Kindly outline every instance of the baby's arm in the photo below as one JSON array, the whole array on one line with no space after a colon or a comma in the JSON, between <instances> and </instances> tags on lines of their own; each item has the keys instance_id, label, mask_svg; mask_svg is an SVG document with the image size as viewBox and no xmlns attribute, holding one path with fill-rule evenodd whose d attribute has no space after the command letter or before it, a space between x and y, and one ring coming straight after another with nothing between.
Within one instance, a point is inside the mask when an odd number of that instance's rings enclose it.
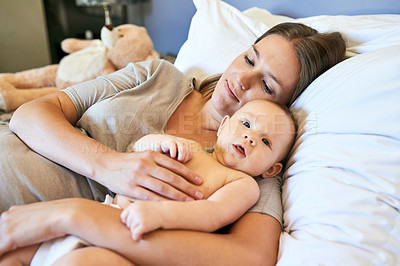
<instances>
[{"instance_id":1,"label":"baby's arm","mask_svg":"<svg viewBox=\"0 0 400 266\"><path fill-rule=\"evenodd\" d=\"M185 163L191 159L193 155L195 145L197 144L194 141L165 134L148 134L137 141L132 148L132 151L138 152L146 150L152 150L158 152L167 154L171 157L183 163Z\"/></svg>"},{"instance_id":2,"label":"baby's arm","mask_svg":"<svg viewBox=\"0 0 400 266\"><path fill-rule=\"evenodd\" d=\"M138 240L142 238L143 234L159 229L182 229L212 232L239 219L249 208L255 204L259 197L259 188L257 182L249 176L236 180L222 187L206 200L200 200L188 202L168 201L155 202L153 201L136 201L128 206L121 214L121 219L130 229L133 239Z\"/></svg>"}]
</instances>

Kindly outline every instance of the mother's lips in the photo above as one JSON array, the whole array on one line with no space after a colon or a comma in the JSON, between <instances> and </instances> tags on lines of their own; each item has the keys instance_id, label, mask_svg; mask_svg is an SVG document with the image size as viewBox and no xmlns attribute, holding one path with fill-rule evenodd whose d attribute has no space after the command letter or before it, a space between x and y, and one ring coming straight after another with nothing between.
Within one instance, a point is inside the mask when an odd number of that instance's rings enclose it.
<instances>
[{"instance_id":1,"label":"mother's lips","mask_svg":"<svg viewBox=\"0 0 400 266\"><path fill-rule=\"evenodd\" d=\"M226 80L225 85L226 90L229 97L239 102L240 102L238 97L236 96L235 91L231 84L228 80Z\"/></svg>"}]
</instances>

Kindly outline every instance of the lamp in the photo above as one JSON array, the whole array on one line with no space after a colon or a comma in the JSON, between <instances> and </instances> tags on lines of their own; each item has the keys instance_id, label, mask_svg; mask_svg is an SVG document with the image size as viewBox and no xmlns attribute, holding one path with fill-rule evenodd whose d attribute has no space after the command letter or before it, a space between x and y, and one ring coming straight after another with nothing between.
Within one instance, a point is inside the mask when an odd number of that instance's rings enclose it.
<instances>
[{"instance_id":1,"label":"lamp","mask_svg":"<svg viewBox=\"0 0 400 266\"><path fill-rule=\"evenodd\" d=\"M88 7L97 6L103 6L105 17L105 26L109 28L111 31L112 27L112 24L110 14L108 8L108 6L113 5L120 6L124 6L132 4L136 4L141 2L145 2L147 0L76 0L76 5L79 6L84 6Z\"/></svg>"},{"instance_id":2,"label":"lamp","mask_svg":"<svg viewBox=\"0 0 400 266\"><path fill-rule=\"evenodd\" d=\"M109 48L111 48L114 44L118 37L117 32L113 31L113 26L108 6L111 5L123 5L134 4L139 2L142 0L76 0L76 5L79 6L93 7L94 6L102 6L104 11L105 23L101 30L101 38L105 45Z\"/></svg>"},{"instance_id":3,"label":"lamp","mask_svg":"<svg viewBox=\"0 0 400 266\"><path fill-rule=\"evenodd\" d=\"M79 6L101 6L105 4L108 5L117 4L121 5L134 4L138 2L140 2L140 0L76 0L76 4Z\"/></svg>"}]
</instances>

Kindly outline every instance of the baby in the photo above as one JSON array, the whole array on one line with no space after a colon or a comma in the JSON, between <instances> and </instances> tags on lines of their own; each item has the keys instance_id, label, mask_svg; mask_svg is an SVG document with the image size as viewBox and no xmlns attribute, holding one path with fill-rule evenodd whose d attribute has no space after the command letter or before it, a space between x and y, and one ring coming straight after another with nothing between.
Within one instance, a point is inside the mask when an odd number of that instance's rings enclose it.
<instances>
[{"instance_id":1,"label":"baby","mask_svg":"<svg viewBox=\"0 0 400 266\"><path fill-rule=\"evenodd\" d=\"M212 232L237 220L252 206L258 201L260 191L257 183L253 177L258 176L265 178L273 177L281 171L282 163L293 143L295 134L295 124L288 110L276 103L264 100L257 100L248 103L241 108L231 117L225 116L220 125L218 132L218 138L212 153L205 152L197 142L172 136L160 134L153 134L147 135L137 141L133 147L133 151L153 150L164 153L184 163L203 177L203 183L200 188L204 196L204 200L200 200L188 202L168 201L136 201L125 208L121 215L122 221L130 228L133 239L137 240L142 238L145 233L161 228L166 229L186 229Z\"/></svg>"}]
</instances>

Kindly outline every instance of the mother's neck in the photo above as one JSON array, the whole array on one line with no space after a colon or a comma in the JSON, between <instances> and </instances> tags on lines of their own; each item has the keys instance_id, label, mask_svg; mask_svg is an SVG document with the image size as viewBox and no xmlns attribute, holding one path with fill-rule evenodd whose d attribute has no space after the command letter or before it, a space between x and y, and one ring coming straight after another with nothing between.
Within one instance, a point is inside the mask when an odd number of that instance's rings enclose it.
<instances>
[{"instance_id":1,"label":"mother's neck","mask_svg":"<svg viewBox=\"0 0 400 266\"><path fill-rule=\"evenodd\" d=\"M165 133L197 141L204 147L211 147L215 144L217 132L221 118L215 117L212 106L209 101L205 103L200 93L196 91L194 91L185 98L172 115L169 120L165 129Z\"/></svg>"},{"instance_id":2,"label":"mother's neck","mask_svg":"<svg viewBox=\"0 0 400 266\"><path fill-rule=\"evenodd\" d=\"M221 122L223 118L220 114L216 111L211 102L211 100L209 100L202 105L201 111L201 115L203 118L204 127L213 130L217 131Z\"/></svg>"}]
</instances>

